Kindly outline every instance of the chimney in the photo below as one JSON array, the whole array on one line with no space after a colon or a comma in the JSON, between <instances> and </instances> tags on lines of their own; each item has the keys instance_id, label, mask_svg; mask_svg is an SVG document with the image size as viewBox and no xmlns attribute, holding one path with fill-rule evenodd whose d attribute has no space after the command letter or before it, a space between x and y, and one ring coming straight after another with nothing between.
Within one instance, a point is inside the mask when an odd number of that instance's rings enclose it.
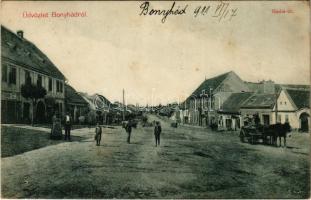
<instances>
[{"instance_id":1,"label":"chimney","mask_svg":"<svg viewBox=\"0 0 311 200\"><path fill-rule=\"evenodd\" d=\"M23 31L22 30L18 30L17 33L18 37L22 39L23 39Z\"/></svg>"}]
</instances>

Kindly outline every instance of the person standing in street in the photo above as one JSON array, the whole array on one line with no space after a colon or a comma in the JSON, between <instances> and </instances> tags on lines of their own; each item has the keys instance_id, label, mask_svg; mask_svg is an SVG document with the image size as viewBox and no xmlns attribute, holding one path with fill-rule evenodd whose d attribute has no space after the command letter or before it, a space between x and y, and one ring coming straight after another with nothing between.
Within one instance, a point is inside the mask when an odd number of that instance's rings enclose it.
<instances>
[{"instance_id":1,"label":"person standing in street","mask_svg":"<svg viewBox=\"0 0 311 200\"><path fill-rule=\"evenodd\" d=\"M100 146L102 132L102 128L99 124L98 122L95 129L95 134L96 146Z\"/></svg>"},{"instance_id":2,"label":"person standing in street","mask_svg":"<svg viewBox=\"0 0 311 200\"><path fill-rule=\"evenodd\" d=\"M128 133L127 143L130 144L131 133L132 131L132 125L130 120L126 125L125 130L126 128L127 135Z\"/></svg>"},{"instance_id":3,"label":"person standing in street","mask_svg":"<svg viewBox=\"0 0 311 200\"><path fill-rule=\"evenodd\" d=\"M52 118L52 125L50 137L52 139L62 139L62 130L61 121L59 117L59 114L57 113L55 113Z\"/></svg>"},{"instance_id":4,"label":"person standing in street","mask_svg":"<svg viewBox=\"0 0 311 200\"><path fill-rule=\"evenodd\" d=\"M71 127L71 122L72 124L71 119L71 115L70 117L69 112L67 112L65 118L65 124L64 122L65 130L65 140L69 139L67 140L71 141L70 135Z\"/></svg>"},{"instance_id":5,"label":"person standing in street","mask_svg":"<svg viewBox=\"0 0 311 200\"><path fill-rule=\"evenodd\" d=\"M160 138L161 130L162 132L161 126L159 121L157 121L155 125L154 132L155 137L156 147L159 145L160 145Z\"/></svg>"}]
</instances>

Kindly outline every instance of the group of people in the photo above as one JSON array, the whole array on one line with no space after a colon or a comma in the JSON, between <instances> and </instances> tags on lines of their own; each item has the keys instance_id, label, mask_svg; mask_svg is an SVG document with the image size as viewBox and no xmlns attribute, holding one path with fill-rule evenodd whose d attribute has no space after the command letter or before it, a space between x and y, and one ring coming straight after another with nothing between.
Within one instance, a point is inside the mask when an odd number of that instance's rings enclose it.
<instances>
[{"instance_id":1,"label":"group of people","mask_svg":"<svg viewBox=\"0 0 311 200\"><path fill-rule=\"evenodd\" d=\"M156 147L160 145L160 135L162 131L162 129L160 123L161 122L157 122L159 121L155 122L154 132L155 138L155 145ZM102 127L101 127L98 122L95 128L95 135L94 139L96 140L96 146L100 146L100 144L102 136ZM131 142L131 136L133 124L131 120L125 124L124 128L128 135L127 139L127 143L130 144Z\"/></svg>"},{"instance_id":2,"label":"group of people","mask_svg":"<svg viewBox=\"0 0 311 200\"><path fill-rule=\"evenodd\" d=\"M155 141L155 145L156 147L160 145L160 135L162 131L162 129L159 121L156 121L155 124L154 131ZM128 135L127 139L127 143L130 144L131 135L132 131L132 121L130 120L124 127Z\"/></svg>"},{"instance_id":3,"label":"group of people","mask_svg":"<svg viewBox=\"0 0 311 200\"><path fill-rule=\"evenodd\" d=\"M56 112L52 118L52 122L51 135L50 134L51 139L62 139L62 131L61 120L58 114ZM64 125L65 133L64 140L72 141L70 135L72 123L72 119L69 113L70 112L67 112L63 120L64 121ZM160 145L160 135L162 131L162 129L159 121L156 121L155 124L154 128L155 144L156 147ZM102 127L97 122L95 129L95 135L94 139L96 140L96 145L99 146L102 138ZM125 125L124 127L128 135L127 139L127 143L130 144L132 130L133 124L132 120L129 120Z\"/></svg>"},{"instance_id":4,"label":"group of people","mask_svg":"<svg viewBox=\"0 0 311 200\"><path fill-rule=\"evenodd\" d=\"M58 113L55 113L52 118L52 124L51 133L50 135L51 139L62 139L62 131L61 120ZM64 122L65 135L64 140L72 141L71 140L70 133L71 131L72 119L69 113L70 112L67 112L63 120Z\"/></svg>"}]
</instances>

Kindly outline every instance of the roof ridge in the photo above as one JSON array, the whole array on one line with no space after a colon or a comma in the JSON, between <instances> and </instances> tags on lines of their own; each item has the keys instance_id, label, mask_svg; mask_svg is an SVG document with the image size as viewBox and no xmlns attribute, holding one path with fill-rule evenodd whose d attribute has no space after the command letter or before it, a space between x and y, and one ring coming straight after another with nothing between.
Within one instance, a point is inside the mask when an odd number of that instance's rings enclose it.
<instances>
[{"instance_id":1,"label":"roof ridge","mask_svg":"<svg viewBox=\"0 0 311 200\"><path fill-rule=\"evenodd\" d=\"M213 77L205 79L207 80L216 78L220 77L224 75L227 75L233 72L233 73L235 72L231 70L231 71L223 73Z\"/></svg>"},{"instance_id":2,"label":"roof ridge","mask_svg":"<svg viewBox=\"0 0 311 200\"><path fill-rule=\"evenodd\" d=\"M35 69L35 71L48 75L53 75L60 79L67 79L64 75L57 67L40 48L38 48L35 44L24 37L22 38L14 32L1 24L1 37L2 47L3 47L1 56L8 59L12 60L20 65L32 70L33 66ZM16 51L12 52L9 46L4 44L11 41L16 46L19 48ZM18 53L21 49L23 53Z\"/></svg>"}]
</instances>

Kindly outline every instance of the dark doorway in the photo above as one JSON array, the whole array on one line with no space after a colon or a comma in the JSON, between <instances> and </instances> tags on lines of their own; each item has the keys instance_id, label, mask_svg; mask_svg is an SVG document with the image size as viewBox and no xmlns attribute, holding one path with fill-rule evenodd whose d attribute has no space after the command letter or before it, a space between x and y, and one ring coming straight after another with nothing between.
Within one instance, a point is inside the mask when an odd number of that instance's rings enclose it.
<instances>
[{"instance_id":1,"label":"dark doorway","mask_svg":"<svg viewBox=\"0 0 311 200\"><path fill-rule=\"evenodd\" d=\"M41 101L40 100L37 104L36 115L36 120L38 123L42 123L46 122L45 119L45 106L43 102Z\"/></svg>"},{"instance_id":2,"label":"dark doorway","mask_svg":"<svg viewBox=\"0 0 311 200\"><path fill-rule=\"evenodd\" d=\"M309 114L307 113L302 113L300 116L300 126L301 124L300 128L301 126L300 130L303 132L308 132L309 130Z\"/></svg>"},{"instance_id":3,"label":"dark doorway","mask_svg":"<svg viewBox=\"0 0 311 200\"><path fill-rule=\"evenodd\" d=\"M30 104L25 102L23 105L23 122L25 123L29 123L30 121Z\"/></svg>"},{"instance_id":4,"label":"dark doorway","mask_svg":"<svg viewBox=\"0 0 311 200\"><path fill-rule=\"evenodd\" d=\"M231 130L232 128L232 120L230 119L226 119L226 126L227 130Z\"/></svg>"},{"instance_id":5,"label":"dark doorway","mask_svg":"<svg viewBox=\"0 0 311 200\"><path fill-rule=\"evenodd\" d=\"M270 125L270 116L268 115L263 115L263 119L264 125Z\"/></svg>"},{"instance_id":6,"label":"dark doorway","mask_svg":"<svg viewBox=\"0 0 311 200\"><path fill-rule=\"evenodd\" d=\"M6 113L7 111L6 116L6 122L9 123L17 123L17 114L16 109L17 111L16 106L17 108L16 103L15 101L7 101L7 105L6 110L7 108Z\"/></svg>"}]
</instances>

